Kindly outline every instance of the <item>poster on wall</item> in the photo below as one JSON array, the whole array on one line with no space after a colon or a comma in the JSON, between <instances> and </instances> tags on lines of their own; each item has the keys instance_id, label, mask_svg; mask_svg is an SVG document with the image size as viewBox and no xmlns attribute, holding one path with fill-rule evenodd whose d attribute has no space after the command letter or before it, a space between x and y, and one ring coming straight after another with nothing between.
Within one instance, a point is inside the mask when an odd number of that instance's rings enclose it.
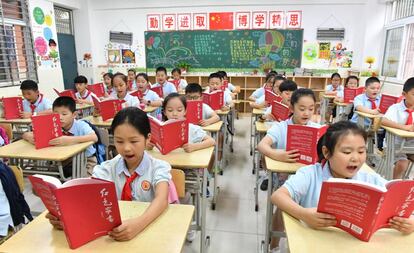
<instances>
[{"instance_id":1,"label":"poster on wall","mask_svg":"<svg viewBox=\"0 0 414 253\"><path fill-rule=\"evenodd\" d=\"M31 24L36 60L37 68L56 68L60 67L59 51L58 49L56 28L53 3L48 1L40 0L33 0L29 2L29 9Z\"/></svg>"},{"instance_id":2,"label":"poster on wall","mask_svg":"<svg viewBox=\"0 0 414 253\"><path fill-rule=\"evenodd\" d=\"M122 63L126 64L131 63L135 64L135 54L132 50L128 49L122 49Z\"/></svg>"},{"instance_id":3,"label":"poster on wall","mask_svg":"<svg viewBox=\"0 0 414 253\"><path fill-rule=\"evenodd\" d=\"M314 42L304 42L303 47L303 54L302 59L303 65L309 65L314 64L317 62L318 58L319 47L318 43Z\"/></svg>"},{"instance_id":4,"label":"poster on wall","mask_svg":"<svg viewBox=\"0 0 414 253\"><path fill-rule=\"evenodd\" d=\"M330 57L330 49L331 43L329 42L319 42L319 59L329 59Z\"/></svg>"},{"instance_id":5,"label":"poster on wall","mask_svg":"<svg viewBox=\"0 0 414 253\"><path fill-rule=\"evenodd\" d=\"M108 63L113 64L117 64L121 63L121 59L120 50L110 50L112 49L108 50Z\"/></svg>"},{"instance_id":6,"label":"poster on wall","mask_svg":"<svg viewBox=\"0 0 414 253\"><path fill-rule=\"evenodd\" d=\"M303 44L302 63L302 68L321 69L329 69L348 68L352 68L353 55L353 51L349 50L340 42L310 42L308 41Z\"/></svg>"}]
</instances>

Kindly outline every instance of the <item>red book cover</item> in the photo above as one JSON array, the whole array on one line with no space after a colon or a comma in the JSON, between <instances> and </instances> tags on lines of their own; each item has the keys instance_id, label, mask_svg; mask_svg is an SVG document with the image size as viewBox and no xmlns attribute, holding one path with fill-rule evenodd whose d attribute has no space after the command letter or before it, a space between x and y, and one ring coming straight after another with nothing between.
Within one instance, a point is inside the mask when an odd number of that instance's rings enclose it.
<instances>
[{"instance_id":1,"label":"red book cover","mask_svg":"<svg viewBox=\"0 0 414 253\"><path fill-rule=\"evenodd\" d=\"M224 91L228 88L228 82L229 84L228 80L223 80L221 87L221 90Z\"/></svg>"},{"instance_id":2,"label":"red book cover","mask_svg":"<svg viewBox=\"0 0 414 253\"><path fill-rule=\"evenodd\" d=\"M335 216L337 220L337 224L335 226L349 233L362 241L369 241L371 237L378 229L389 227L388 223L390 218L397 216L408 218L414 211L414 180L396 180L388 182L385 187L381 187L363 182L354 180L346 179L331 178L327 181L323 182L317 210L319 212L331 214Z\"/></svg>"},{"instance_id":3,"label":"red book cover","mask_svg":"<svg viewBox=\"0 0 414 253\"><path fill-rule=\"evenodd\" d=\"M60 119L60 115L55 113L53 114L33 116L31 117L32 123L33 132L35 144L35 148L38 149L49 147L49 141L58 137L62 136L62 131Z\"/></svg>"},{"instance_id":4,"label":"red book cover","mask_svg":"<svg viewBox=\"0 0 414 253\"><path fill-rule=\"evenodd\" d=\"M385 113L390 106L398 102L399 97L389 95L385 94L383 94L382 93L380 102L379 107L379 109L381 113Z\"/></svg>"},{"instance_id":5,"label":"red book cover","mask_svg":"<svg viewBox=\"0 0 414 253\"><path fill-rule=\"evenodd\" d=\"M282 101L282 97L277 94L276 94L270 90L265 89L265 102L266 100L267 104L271 104L274 101L280 102Z\"/></svg>"},{"instance_id":6,"label":"red book cover","mask_svg":"<svg viewBox=\"0 0 414 253\"><path fill-rule=\"evenodd\" d=\"M21 117L20 115L23 110L23 105L22 101L23 101L21 97L5 97L1 100L3 101L4 115L4 116L6 120L22 118Z\"/></svg>"},{"instance_id":7,"label":"red book cover","mask_svg":"<svg viewBox=\"0 0 414 253\"><path fill-rule=\"evenodd\" d=\"M141 98L142 100L144 96L142 92L138 90L136 90L134 91L130 93L128 93L132 96L134 96L141 100Z\"/></svg>"},{"instance_id":8,"label":"red book cover","mask_svg":"<svg viewBox=\"0 0 414 253\"><path fill-rule=\"evenodd\" d=\"M175 79L170 80L170 81L173 85L174 83L174 85L176 88L178 90L180 82L181 82L181 79L177 80Z\"/></svg>"},{"instance_id":9,"label":"red book cover","mask_svg":"<svg viewBox=\"0 0 414 253\"><path fill-rule=\"evenodd\" d=\"M150 121L151 133L151 142L155 144L155 145L163 155L167 154L173 150L177 149L183 145L188 142L188 130L189 126L186 119L176 120L169 120L165 122L162 122L152 116L148 116Z\"/></svg>"},{"instance_id":10,"label":"red book cover","mask_svg":"<svg viewBox=\"0 0 414 253\"><path fill-rule=\"evenodd\" d=\"M121 219L114 182L93 178L79 178L68 181L62 184L58 179L50 176L40 175L28 176L35 192L41 199L50 213L58 218L62 221L65 234L70 248L75 249L101 236L107 235L109 231L121 224Z\"/></svg>"},{"instance_id":11,"label":"red book cover","mask_svg":"<svg viewBox=\"0 0 414 253\"><path fill-rule=\"evenodd\" d=\"M202 120L203 116L203 101L189 100L187 102L186 116L188 123L192 123L193 124L198 125L201 120Z\"/></svg>"},{"instance_id":12,"label":"red book cover","mask_svg":"<svg viewBox=\"0 0 414 253\"><path fill-rule=\"evenodd\" d=\"M203 95L203 102L210 106L213 110L219 110L225 105L224 98L224 92L221 90L217 90L210 93L203 92L202 97Z\"/></svg>"},{"instance_id":13,"label":"red book cover","mask_svg":"<svg viewBox=\"0 0 414 253\"><path fill-rule=\"evenodd\" d=\"M73 90L65 90L61 92L60 92L53 88L53 89L59 97L60 96L65 96L73 98L76 102L77 99L75 93L75 91Z\"/></svg>"},{"instance_id":14,"label":"red book cover","mask_svg":"<svg viewBox=\"0 0 414 253\"><path fill-rule=\"evenodd\" d=\"M111 100L105 100L97 103L99 103L98 107L95 106L95 107L101 116L103 121L114 118L117 113L123 108L123 103L125 103L125 101L124 100L114 99L109 99ZM94 103L95 105L95 101L94 99Z\"/></svg>"},{"instance_id":15,"label":"red book cover","mask_svg":"<svg viewBox=\"0 0 414 253\"><path fill-rule=\"evenodd\" d=\"M286 105L282 103L275 101L273 101L272 104L272 108L271 113L277 121L283 121L289 118L290 112L289 107Z\"/></svg>"},{"instance_id":16,"label":"red book cover","mask_svg":"<svg viewBox=\"0 0 414 253\"><path fill-rule=\"evenodd\" d=\"M320 138L327 130L328 126L326 125L320 127L316 127L300 125L288 125L287 130L287 142L286 149L287 151L292 150L299 150L300 155L298 162L305 164L312 164L316 163L318 159L317 148L317 143Z\"/></svg>"},{"instance_id":17,"label":"red book cover","mask_svg":"<svg viewBox=\"0 0 414 253\"><path fill-rule=\"evenodd\" d=\"M344 91L344 103L353 103L355 97L359 95L360 94L364 93L365 90L364 87L352 88L346 88L345 86Z\"/></svg>"},{"instance_id":18,"label":"red book cover","mask_svg":"<svg viewBox=\"0 0 414 253\"><path fill-rule=\"evenodd\" d=\"M102 83L95 83L97 84L92 84L87 86L87 89L93 93L98 97L104 97L105 95L105 91L104 84Z\"/></svg>"},{"instance_id":19,"label":"red book cover","mask_svg":"<svg viewBox=\"0 0 414 253\"><path fill-rule=\"evenodd\" d=\"M163 90L162 86L159 86L155 87L151 87L151 90L157 93L160 98L161 98L165 97L163 95Z\"/></svg>"},{"instance_id":20,"label":"red book cover","mask_svg":"<svg viewBox=\"0 0 414 253\"><path fill-rule=\"evenodd\" d=\"M217 12L213 13L209 13L209 29L212 30L233 30L233 12Z\"/></svg>"}]
</instances>

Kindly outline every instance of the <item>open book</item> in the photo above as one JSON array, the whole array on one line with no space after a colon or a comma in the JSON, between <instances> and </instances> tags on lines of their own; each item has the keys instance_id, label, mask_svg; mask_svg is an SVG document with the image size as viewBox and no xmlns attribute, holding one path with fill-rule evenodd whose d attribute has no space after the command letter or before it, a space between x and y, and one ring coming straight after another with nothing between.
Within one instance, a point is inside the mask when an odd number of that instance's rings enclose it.
<instances>
[{"instance_id":1,"label":"open book","mask_svg":"<svg viewBox=\"0 0 414 253\"><path fill-rule=\"evenodd\" d=\"M198 125L201 120L202 120L203 116L203 101L189 100L187 102L186 116L188 123L192 123L193 124Z\"/></svg>"},{"instance_id":2,"label":"open book","mask_svg":"<svg viewBox=\"0 0 414 253\"><path fill-rule=\"evenodd\" d=\"M150 121L151 133L151 140L163 155L164 155L181 146L188 142L188 135L189 127L188 123L186 119L174 120L170 120L163 122L149 115L148 116Z\"/></svg>"},{"instance_id":3,"label":"open book","mask_svg":"<svg viewBox=\"0 0 414 253\"><path fill-rule=\"evenodd\" d=\"M368 241L377 229L388 227L389 219L395 216L405 217L406 218L410 216L414 210L414 180L397 180L388 182L385 188L359 181L346 179L331 178L327 181L323 182L317 210L319 212L331 214L335 216L337 220L336 227L340 228L363 241Z\"/></svg>"},{"instance_id":4,"label":"open book","mask_svg":"<svg viewBox=\"0 0 414 253\"><path fill-rule=\"evenodd\" d=\"M62 91L63 92L60 92L54 88L53 89L57 95L62 97L63 96L71 97L72 98L76 101L77 99L75 93L75 91L70 89Z\"/></svg>"},{"instance_id":5,"label":"open book","mask_svg":"<svg viewBox=\"0 0 414 253\"><path fill-rule=\"evenodd\" d=\"M3 101L4 112L4 116L6 120L15 119L21 118L21 115L20 115L23 110L23 106L22 99L21 97L3 97L2 101Z\"/></svg>"},{"instance_id":6,"label":"open book","mask_svg":"<svg viewBox=\"0 0 414 253\"><path fill-rule=\"evenodd\" d=\"M105 91L104 84L102 83L97 83L95 84L91 84L87 86L87 89L97 96L97 97L101 98L99 97L104 97L105 95Z\"/></svg>"},{"instance_id":7,"label":"open book","mask_svg":"<svg viewBox=\"0 0 414 253\"><path fill-rule=\"evenodd\" d=\"M277 94L276 95L273 91L266 89L265 90L265 100L267 104L271 104L274 101L280 102L282 101L282 97Z\"/></svg>"},{"instance_id":8,"label":"open book","mask_svg":"<svg viewBox=\"0 0 414 253\"><path fill-rule=\"evenodd\" d=\"M37 149L39 149L51 146L49 145L49 141L58 137L62 136L62 129L60 119L60 115L55 113L53 114L41 115L33 116L31 117L35 147Z\"/></svg>"},{"instance_id":9,"label":"open book","mask_svg":"<svg viewBox=\"0 0 414 253\"><path fill-rule=\"evenodd\" d=\"M154 87L149 88L156 93L157 93L160 98L161 98L165 97L163 95L163 88L160 84L160 86Z\"/></svg>"},{"instance_id":10,"label":"open book","mask_svg":"<svg viewBox=\"0 0 414 253\"><path fill-rule=\"evenodd\" d=\"M122 223L114 183L104 180L93 178L79 178L68 181L63 184L56 178L49 176L39 175L28 176L35 192L40 198L50 213L61 220L68 243L71 250L77 248L101 236L107 235L108 232Z\"/></svg>"},{"instance_id":11,"label":"open book","mask_svg":"<svg viewBox=\"0 0 414 253\"><path fill-rule=\"evenodd\" d=\"M115 116L123 107L124 100L114 99L105 100L101 101L94 96L92 96L92 97L94 104L95 109L101 116L103 121L114 118Z\"/></svg>"},{"instance_id":12,"label":"open book","mask_svg":"<svg viewBox=\"0 0 414 253\"><path fill-rule=\"evenodd\" d=\"M288 106L280 102L274 101L271 103L271 107L272 105L271 113L277 121L283 121L289 118L290 112L290 110Z\"/></svg>"},{"instance_id":13,"label":"open book","mask_svg":"<svg viewBox=\"0 0 414 253\"><path fill-rule=\"evenodd\" d=\"M383 94L382 93L380 102L379 107L379 109L381 113L386 113L387 109L392 105L398 102L399 97L389 95L385 94Z\"/></svg>"},{"instance_id":14,"label":"open book","mask_svg":"<svg viewBox=\"0 0 414 253\"><path fill-rule=\"evenodd\" d=\"M222 91L224 91L228 88L228 84L229 84L228 80L223 80L222 83L221 87L220 87Z\"/></svg>"},{"instance_id":15,"label":"open book","mask_svg":"<svg viewBox=\"0 0 414 253\"><path fill-rule=\"evenodd\" d=\"M213 110L219 110L225 105L224 96L224 92L221 90L217 90L210 93L204 92L202 94L204 104L205 103L210 106Z\"/></svg>"},{"instance_id":16,"label":"open book","mask_svg":"<svg viewBox=\"0 0 414 253\"><path fill-rule=\"evenodd\" d=\"M365 88L363 87L353 88L349 88L345 87L344 90L344 103L353 103L355 97L363 93L364 93Z\"/></svg>"}]
</instances>

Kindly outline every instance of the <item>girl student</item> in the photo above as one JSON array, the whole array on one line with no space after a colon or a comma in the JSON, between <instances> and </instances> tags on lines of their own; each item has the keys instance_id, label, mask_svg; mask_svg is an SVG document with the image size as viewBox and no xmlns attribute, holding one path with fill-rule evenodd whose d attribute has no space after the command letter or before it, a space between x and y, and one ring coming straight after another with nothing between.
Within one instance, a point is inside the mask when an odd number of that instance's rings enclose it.
<instances>
[{"instance_id":1,"label":"girl student","mask_svg":"<svg viewBox=\"0 0 414 253\"><path fill-rule=\"evenodd\" d=\"M113 74L108 72L103 75L104 86L105 92L105 97L109 97L112 93L114 90L112 84L112 82Z\"/></svg>"},{"instance_id":2,"label":"girl student","mask_svg":"<svg viewBox=\"0 0 414 253\"><path fill-rule=\"evenodd\" d=\"M127 241L132 239L142 231L158 217L168 207L168 191L169 187L168 182L171 178L170 172L171 166L167 163L161 160L155 159L145 152L145 148L151 137L150 130L150 124L146 113L137 108L129 107L121 110L114 118L111 127L114 137L115 146L118 153L113 159L106 161L100 165L95 166L92 176L98 178L114 182L118 200L152 202L142 215L123 221L121 225L113 229L109 234L110 237L118 241ZM45 215L56 229L62 229L62 225L58 218L50 214Z\"/></svg>"},{"instance_id":3,"label":"girl student","mask_svg":"<svg viewBox=\"0 0 414 253\"><path fill-rule=\"evenodd\" d=\"M331 84L326 86L325 93L327 95L337 95L338 92L343 92L343 87L341 84L341 77L339 73L333 73L331 76Z\"/></svg>"},{"instance_id":4,"label":"girl student","mask_svg":"<svg viewBox=\"0 0 414 253\"><path fill-rule=\"evenodd\" d=\"M174 68L171 72L171 73L173 80L171 82L175 83L173 84L177 83L176 86L178 92L180 92L184 91L187 85L187 81L181 77L181 70L178 68Z\"/></svg>"},{"instance_id":5,"label":"girl student","mask_svg":"<svg viewBox=\"0 0 414 253\"><path fill-rule=\"evenodd\" d=\"M270 91L274 85L275 76L277 76L277 75L273 73L270 73L266 75L265 82L261 88L256 89L248 99L250 101L254 102L258 99L265 94L265 89L269 89Z\"/></svg>"},{"instance_id":6,"label":"girl student","mask_svg":"<svg viewBox=\"0 0 414 253\"><path fill-rule=\"evenodd\" d=\"M127 86L128 81L127 76L122 73L117 72L119 73L114 74L113 78L112 79L112 85L114 89L115 92L112 93L110 97L116 99L123 100L126 102L126 106L137 107L140 105L138 98L133 96L128 93L128 84Z\"/></svg>"},{"instance_id":7,"label":"girl student","mask_svg":"<svg viewBox=\"0 0 414 253\"><path fill-rule=\"evenodd\" d=\"M132 68L130 69L128 69L127 76L127 80L128 90L130 91L135 90L137 89L136 80L136 70Z\"/></svg>"},{"instance_id":8,"label":"girl student","mask_svg":"<svg viewBox=\"0 0 414 253\"><path fill-rule=\"evenodd\" d=\"M351 75L352 76L348 76L345 81L345 88L358 88L359 84L359 78L357 76ZM344 92L343 90L340 92L338 92L336 98L333 100L339 102L343 102L344 100Z\"/></svg>"},{"instance_id":9,"label":"girl student","mask_svg":"<svg viewBox=\"0 0 414 253\"><path fill-rule=\"evenodd\" d=\"M367 133L361 128L354 123L347 121L341 121L331 125L325 134L318 142L318 147L319 163L307 166L301 168L286 181L284 185L274 192L271 198L272 203L276 205L279 213L283 211L303 221L313 228L321 228L335 225L336 221L335 217L329 214L316 212L316 208L318 204L322 182L330 178L340 178L357 180L381 186L385 186L386 180L376 173L371 173L360 170L366 159L366 147ZM409 218L404 218L395 216L389 220L390 227L406 234L414 232L414 215ZM278 225L278 231L283 230L283 224L281 221Z\"/></svg>"},{"instance_id":10,"label":"girl student","mask_svg":"<svg viewBox=\"0 0 414 253\"><path fill-rule=\"evenodd\" d=\"M150 91L150 86L148 76L146 73L138 73L136 77L136 81L137 89L143 94L143 98L139 101L147 106L160 107L162 104L163 99L159 97L157 93L151 90Z\"/></svg>"},{"instance_id":11,"label":"girl student","mask_svg":"<svg viewBox=\"0 0 414 253\"><path fill-rule=\"evenodd\" d=\"M279 88L281 84L285 81L286 81L286 78L282 76L278 75L274 76L274 75L270 77L271 78L267 81L273 83L270 90L274 93L278 95L281 95L280 89ZM263 95L256 99L255 102L251 102L250 105L253 108L261 109L262 108L266 108L267 106L267 104L265 100L265 89L263 89Z\"/></svg>"}]
</instances>

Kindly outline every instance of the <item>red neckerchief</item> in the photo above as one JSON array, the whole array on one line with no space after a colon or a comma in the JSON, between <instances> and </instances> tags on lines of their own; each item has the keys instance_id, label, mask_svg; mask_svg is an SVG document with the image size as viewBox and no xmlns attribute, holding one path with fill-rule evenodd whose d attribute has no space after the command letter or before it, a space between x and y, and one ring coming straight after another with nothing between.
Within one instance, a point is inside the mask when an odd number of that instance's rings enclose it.
<instances>
[{"instance_id":1,"label":"red neckerchief","mask_svg":"<svg viewBox=\"0 0 414 253\"><path fill-rule=\"evenodd\" d=\"M79 93L79 97L80 95L81 99L86 99L91 93L91 91L87 90L86 95L85 97L82 96L80 92Z\"/></svg>"},{"instance_id":2,"label":"red neckerchief","mask_svg":"<svg viewBox=\"0 0 414 253\"><path fill-rule=\"evenodd\" d=\"M34 112L37 107L38 106L34 104L37 102L37 101L33 104L31 102L30 104L31 112L34 113ZM37 99L39 100L38 105L42 102L43 98L43 94L39 94L40 99Z\"/></svg>"}]
</instances>

